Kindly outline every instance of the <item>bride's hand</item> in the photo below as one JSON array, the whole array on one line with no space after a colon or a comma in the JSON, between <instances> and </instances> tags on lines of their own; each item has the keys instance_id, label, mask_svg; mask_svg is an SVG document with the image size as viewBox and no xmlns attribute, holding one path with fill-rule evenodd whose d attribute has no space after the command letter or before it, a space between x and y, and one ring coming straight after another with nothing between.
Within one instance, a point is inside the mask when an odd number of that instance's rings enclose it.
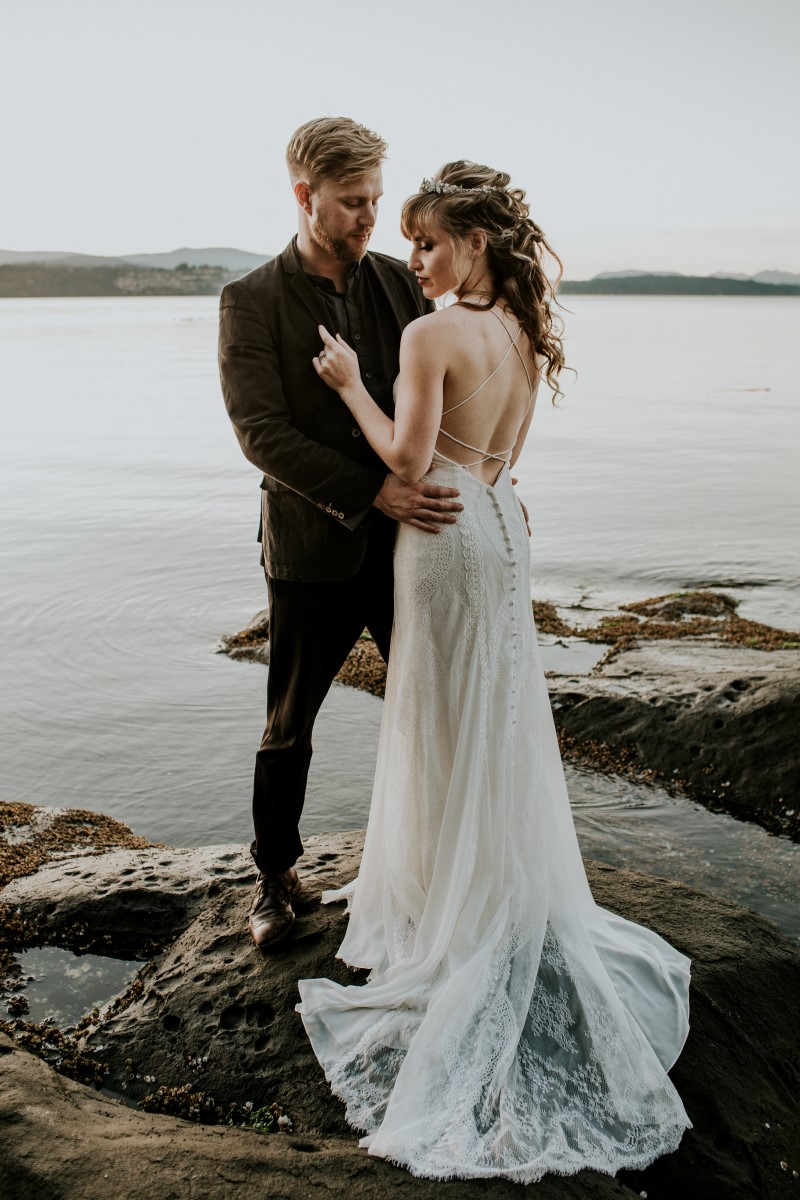
<instances>
[{"instance_id":1,"label":"bride's hand","mask_svg":"<svg viewBox=\"0 0 800 1200\"><path fill-rule=\"evenodd\" d=\"M324 382L346 400L346 393L361 383L359 364L355 351L337 334L335 339L321 324L318 328L324 347L320 354L312 359L313 366Z\"/></svg>"}]
</instances>

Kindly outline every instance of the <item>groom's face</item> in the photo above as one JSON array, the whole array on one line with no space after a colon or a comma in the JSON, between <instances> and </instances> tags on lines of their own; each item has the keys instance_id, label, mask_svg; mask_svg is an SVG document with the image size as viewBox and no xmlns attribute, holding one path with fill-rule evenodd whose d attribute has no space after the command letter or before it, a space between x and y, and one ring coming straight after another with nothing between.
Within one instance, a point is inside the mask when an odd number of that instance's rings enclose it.
<instances>
[{"instance_id":1,"label":"groom's face","mask_svg":"<svg viewBox=\"0 0 800 1200\"><path fill-rule=\"evenodd\" d=\"M345 183L330 179L323 180L309 193L311 237L325 253L342 262L358 262L364 255L377 218L378 204L382 196L382 174L379 170Z\"/></svg>"}]
</instances>

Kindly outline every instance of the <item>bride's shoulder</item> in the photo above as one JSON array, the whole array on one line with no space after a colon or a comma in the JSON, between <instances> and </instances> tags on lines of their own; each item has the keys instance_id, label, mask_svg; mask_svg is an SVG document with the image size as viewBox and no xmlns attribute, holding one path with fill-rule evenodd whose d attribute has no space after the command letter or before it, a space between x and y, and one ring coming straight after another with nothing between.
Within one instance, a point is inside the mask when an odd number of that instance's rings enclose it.
<instances>
[{"instance_id":1,"label":"bride's shoulder","mask_svg":"<svg viewBox=\"0 0 800 1200\"><path fill-rule=\"evenodd\" d=\"M439 309L416 318L405 327L402 336L404 340L412 340L441 339L456 329L457 323L453 318L452 306L445 308Z\"/></svg>"},{"instance_id":2,"label":"bride's shoulder","mask_svg":"<svg viewBox=\"0 0 800 1200\"><path fill-rule=\"evenodd\" d=\"M406 326L401 337L401 361L408 361L408 355L416 359L423 358L432 363L447 362L454 350L455 337L451 319L445 308L418 317Z\"/></svg>"}]
</instances>

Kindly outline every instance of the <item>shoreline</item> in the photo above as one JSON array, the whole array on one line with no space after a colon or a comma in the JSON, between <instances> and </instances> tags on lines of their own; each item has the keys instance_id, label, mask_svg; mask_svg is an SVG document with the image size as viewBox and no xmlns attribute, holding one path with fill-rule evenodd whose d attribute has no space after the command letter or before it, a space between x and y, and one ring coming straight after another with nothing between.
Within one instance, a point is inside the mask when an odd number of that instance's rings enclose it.
<instances>
[{"instance_id":1,"label":"shoreline","mask_svg":"<svg viewBox=\"0 0 800 1200\"><path fill-rule=\"evenodd\" d=\"M246 267L196 262L197 253L187 250L187 260L173 266L100 256L66 256L62 259L0 262L0 298L145 295L218 295L227 282L240 278L254 267L255 263ZM558 288L558 295L587 295L641 297L655 296L800 297L800 284L760 281L753 278L739 279L723 276L641 272L630 275L605 275L599 278L562 280ZM254 261L268 261L273 256L253 256Z\"/></svg>"},{"instance_id":2,"label":"shoreline","mask_svg":"<svg viewBox=\"0 0 800 1200\"><path fill-rule=\"evenodd\" d=\"M737 600L719 591L678 592L606 610L558 607L547 601L532 602L562 755L569 762L678 791L710 809L761 825L767 831L800 842L800 758L795 731L800 725L800 635L737 616ZM373 642L363 634L337 676L338 681L382 698L387 670ZM241 632L223 638L218 650L234 659L268 663L268 614L262 610ZM558 662L548 670L547 655Z\"/></svg>"}]
</instances>

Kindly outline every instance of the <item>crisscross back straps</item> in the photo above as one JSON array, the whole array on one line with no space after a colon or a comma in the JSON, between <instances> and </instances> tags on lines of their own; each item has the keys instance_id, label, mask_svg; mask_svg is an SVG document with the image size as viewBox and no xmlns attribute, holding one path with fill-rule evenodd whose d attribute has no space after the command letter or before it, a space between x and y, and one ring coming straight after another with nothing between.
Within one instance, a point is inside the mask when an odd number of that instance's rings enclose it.
<instances>
[{"instance_id":1,"label":"crisscross back straps","mask_svg":"<svg viewBox=\"0 0 800 1200\"><path fill-rule=\"evenodd\" d=\"M476 389L464 399L443 412L443 417L459 408L475 397L500 370L512 352L516 351L524 370L529 387L529 403L525 418L530 410L530 405L533 401L534 387L526 363L517 343L521 332L521 325L514 336L499 314L490 308L491 314L495 316L508 335L511 343L501 361ZM463 448L467 449L484 456L474 462L460 465L467 466L474 466L490 460L508 461L516 443L506 450L492 452L465 442L450 433L440 425L440 433Z\"/></svg>"}]
</instances>

